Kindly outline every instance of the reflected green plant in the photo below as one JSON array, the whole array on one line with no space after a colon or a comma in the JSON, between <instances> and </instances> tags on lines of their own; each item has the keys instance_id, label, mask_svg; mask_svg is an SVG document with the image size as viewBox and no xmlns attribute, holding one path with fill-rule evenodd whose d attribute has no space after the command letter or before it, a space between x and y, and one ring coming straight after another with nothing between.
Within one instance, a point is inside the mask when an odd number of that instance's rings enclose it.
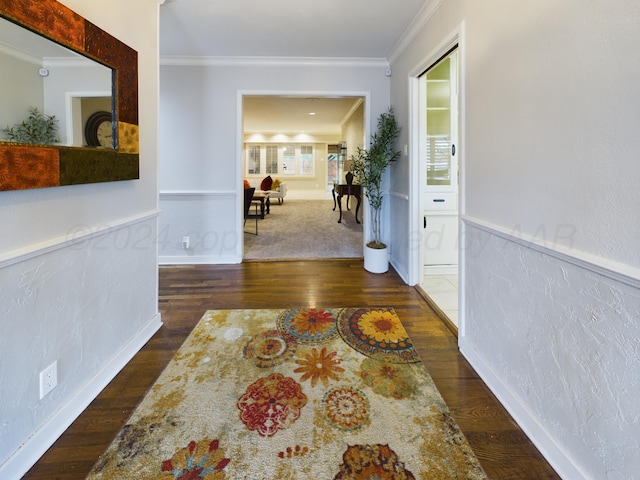
<instances>
[{"instance_id":1,"label":"reflected green plant","mask_svg":"<svg viewBox=\"0 0 640 480\"><path fill-rule=\"evenodd\" d=\"M18 143L37 144L42 144L47 145L59 142L58 133L58 121L54 115L46 115L40 112L36 106L29 108L29 114L28 118L19 124L14 125L13 127L8 126L2 130L9 141Z\"/></svg>"}]
</instances>

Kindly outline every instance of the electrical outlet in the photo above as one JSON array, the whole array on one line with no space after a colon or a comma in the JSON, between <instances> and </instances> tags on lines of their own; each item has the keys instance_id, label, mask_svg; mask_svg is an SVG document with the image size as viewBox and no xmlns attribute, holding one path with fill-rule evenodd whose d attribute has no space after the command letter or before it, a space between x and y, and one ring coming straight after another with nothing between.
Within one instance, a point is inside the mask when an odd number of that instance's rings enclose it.
<instances>
[{"instance_id":1,"label":"electrical outlet","mask_svg":"<svg viewBox=\"0 0 640 480\"><path fill-rule=\"evenodd\" d=\"M184 237L183 235L182 248L186 250L189 249L190 245L190 237L185 235Z\"/></svg>"},{"instance_id":2,"label":"electrical outlet","mask_svg":"<svg viewBox=\"0 0 640 480\"><path fill-rule=\"evenodd\" d=\"M40 372L40 399L44 398L47 394L57 386L57 361L54 361L53 363Z\"/></svg>"}]
</instances>

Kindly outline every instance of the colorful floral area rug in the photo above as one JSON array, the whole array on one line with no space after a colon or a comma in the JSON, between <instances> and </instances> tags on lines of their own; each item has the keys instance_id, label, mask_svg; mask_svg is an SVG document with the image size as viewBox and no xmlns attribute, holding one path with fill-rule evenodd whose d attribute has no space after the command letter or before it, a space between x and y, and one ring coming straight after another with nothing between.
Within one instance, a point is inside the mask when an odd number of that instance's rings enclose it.
<instances>
[{"instance_id":1,"label":"colorful floral area rug","mask_svg":"<svg viewBox=\"0 0 640 480\"><path fill-rule=\"evenodd\" d=\"M89 479L242 479L253 480L356 479L360 480L441 479L486 479L484 472L441 397L393 308L299 309L286 310L228 310L207 312L90 473Z\"/></svg>"}]
</instances>

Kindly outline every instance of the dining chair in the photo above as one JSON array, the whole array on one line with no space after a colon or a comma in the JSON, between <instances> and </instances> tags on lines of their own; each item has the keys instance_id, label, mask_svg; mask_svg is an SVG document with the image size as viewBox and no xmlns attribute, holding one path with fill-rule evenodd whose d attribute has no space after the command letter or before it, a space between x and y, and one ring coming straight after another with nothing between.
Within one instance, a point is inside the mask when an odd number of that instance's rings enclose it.
<instances>
[{"instance_id":1,"label":"dining chair","mask_svg":"<svg viewBox=\"0 0 640 480\"><path fill-rule=\"evenodd\" d=\"M255 217L256 224L255 229L255 235L258 235L258 223L260 202L253 201L253 196L256 189L254 188L244 188L244 225L246 226L247 219L251 217ZM250 210L252 205L256 206L255 207L255 214L250 215ZM252 232L245 232L248 233L254 233Z\"/></svg>"}]
</instances>

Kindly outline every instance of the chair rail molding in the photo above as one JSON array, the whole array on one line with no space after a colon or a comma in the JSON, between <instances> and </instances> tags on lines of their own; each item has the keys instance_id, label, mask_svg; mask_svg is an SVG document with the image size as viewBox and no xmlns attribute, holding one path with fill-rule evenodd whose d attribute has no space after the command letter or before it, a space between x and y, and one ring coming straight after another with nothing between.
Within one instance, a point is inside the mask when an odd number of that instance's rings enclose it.
<instances>
[{"instance_id":1,"label":"chair rail molding","mask_svg":"<svg viewBox=\"0 0 640 480\"><path fill-rule=\"evenodd\" d=\"M0 254L0 269L64 248L76 246L97 237L126 228L134 226L155 218L160 214L159 208L134 216L118 220L106 225L92 226L84 224L80 224L70 228L67 234L63 236L50 239L34 244Z\"/></svg>"},{"instance_id":2,"label":"chair rail molding","mask_svg":"<svg viewBox=\"0 0 640 480\"><path fill-rule=\"evenodd\" d=\"M635 267L586 252L567 248L561 245L555 244L550 248L537 238L527 236L523 234L515 235L506 228L468 215L460 215L461 221L465 224L515 243L590 271L621 282L636 288L640 288L640 269Z\"/></svg>"}]
</instances>

